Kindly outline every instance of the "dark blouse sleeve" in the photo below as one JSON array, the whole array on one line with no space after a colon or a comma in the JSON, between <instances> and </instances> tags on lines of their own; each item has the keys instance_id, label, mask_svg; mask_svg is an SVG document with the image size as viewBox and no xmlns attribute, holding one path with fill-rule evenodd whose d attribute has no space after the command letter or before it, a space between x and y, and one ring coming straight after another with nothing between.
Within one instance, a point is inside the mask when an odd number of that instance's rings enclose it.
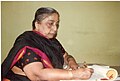
<instances>
[{"instance_id":1,"label":"dark blouse sleeve","mask_svg":"<svg viewBox=\"0 0 120 81\"><path fill-rule=\"evenodd\" d=\"M41 59L36 53L29 49L26 49L26 53L24 54L22 58L20 58L20 60L16 63L16 67L17 66L22 69L23 69L24 66L30 63L35 62L41 62Z\"/></svg>"},{"instance_id":2,"label":"dark blouse sleeve","mask_svg":"<svg viewBox=\"0 0 120 81\"><path fill-rule=\"evenodd\" d=\"M59 41L56 39L56 41L59 47L62 51L63 55L65 52L65 50Z\"/></svg>"},{"instance_id":3,"label":"dark blouse sleeve","mask_svg":"<svg viewBox=\"0 0 120 81\"><path fill-rule=\"evenodd\" d=\"M60 47L62 51L63 55L65 52L65 50L62 46L62 44Z\"/></svg>"}]
</instances>

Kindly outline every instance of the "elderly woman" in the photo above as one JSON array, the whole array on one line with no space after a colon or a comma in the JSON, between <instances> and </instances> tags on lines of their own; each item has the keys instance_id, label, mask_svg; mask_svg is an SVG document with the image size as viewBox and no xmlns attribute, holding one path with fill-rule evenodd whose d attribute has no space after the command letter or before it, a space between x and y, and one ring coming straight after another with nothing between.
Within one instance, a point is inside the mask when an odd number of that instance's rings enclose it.
<instances>
[{"instance_id":1,"label":"elderly woman","mask_svg":"<svg viewBox=\"0 0 120 81\"><path fill-rule=\"evenodd\" d=\"M77 80L85 79L89 79L92 73L92 70L87 68L77 68L79 67L75 60L72 56L67 53L60 43L56 38L60 20L59 17L60 16L58 12L55 9L47 7L42 7L37 10L35 14L35 17L32 23L33 29L32 31L26 31L17 38L13 46L8 55L2 64L2 80L5 81L53 81L66 80L79 79ZM73 70L63 69L63 65L66 64Z\"/></svg>"}]
</instances>

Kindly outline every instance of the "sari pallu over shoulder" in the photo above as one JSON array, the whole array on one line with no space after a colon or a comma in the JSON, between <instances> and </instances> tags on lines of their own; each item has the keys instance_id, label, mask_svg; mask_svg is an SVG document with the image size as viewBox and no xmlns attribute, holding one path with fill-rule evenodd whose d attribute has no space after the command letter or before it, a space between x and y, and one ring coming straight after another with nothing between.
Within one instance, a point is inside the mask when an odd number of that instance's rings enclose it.
<instances>
[{"instance_id":1,"label":"sari pallu over shoulder","mask_svg":"<svg viewBox=\"0 0 120 81\"><path fill-rule=\"evenodd\" d=\"M9 71L14 65L21 57L22 56L24 55L27 48L32 50L33 51L41 57L41 60L43 64L46 68L62 68L63 62L64 64L63 54L63 50L61 50L57 47L59 46L62 47L61 45L56 39L51 42L51 40L49 40L43 37L32 31L27 31L25 32L18 37L15 42L13 47L10 51L6 59L3 61L2 66L2 75L1 73L2 78L6 76L6 75ZM56 44L51 43L53 42ZM56 53L58 54L53 54Z\"/></svg>"},{"instance_id":2,"label":"sari pallu over shoulder","mask_svg":"<svg viewBox=\"0 0 120 81\"><path fill-rule=\"evenodd\" d=\"M53 68L53 67L50 60L49 59L46 55L45 53L44 53L40 50L39 49L28 46L25 46L25 47L21 49L15 57L12 63L11 67L13 67L13 66L25 53L27 48L33 51L34 52L40 57L43 64L45 68Z\"/></svg>"}]
</instances>

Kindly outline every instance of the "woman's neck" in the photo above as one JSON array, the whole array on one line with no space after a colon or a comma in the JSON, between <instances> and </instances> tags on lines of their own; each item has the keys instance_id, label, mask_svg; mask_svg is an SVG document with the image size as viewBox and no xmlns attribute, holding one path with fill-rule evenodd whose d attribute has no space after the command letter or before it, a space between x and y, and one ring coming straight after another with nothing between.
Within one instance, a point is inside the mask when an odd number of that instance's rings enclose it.
<instances>
[{"instance_id":1,"label":"woman's neck","mask_svg":"<svg viewBox=\"0 0 120 81\"><path fill-rule=\"evenodd\" d=\"M42 36L48 39L45 35L38 31L34 30L32 31L40 35L41 36Z\"/></svg>"}]
</instances>

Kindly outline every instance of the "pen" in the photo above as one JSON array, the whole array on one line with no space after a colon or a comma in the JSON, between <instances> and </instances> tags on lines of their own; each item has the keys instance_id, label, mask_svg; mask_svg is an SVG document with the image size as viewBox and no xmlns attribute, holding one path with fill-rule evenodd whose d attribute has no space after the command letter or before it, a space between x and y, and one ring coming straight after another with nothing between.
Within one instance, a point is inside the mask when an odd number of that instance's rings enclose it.
<instances>
[{"instance_id":1,"label":"pen","mask_svg":"<svg viewBox=\"0 0 120 81\"><path fill-rule=\"evenodd\" d=\"M84 62L80 64L78 68L87 68L87 65L85 61Z\"/></svg>"},{"instance_id":2,"label":"pen","mask_svg":"<svg viewBox=\"0 0 120 81\"><path fill-rule=\"evenodd\" d=\"M85 62L84 60L83 67L86 68L87 68L86 60Z\"/></svg>"}]
</instances>

